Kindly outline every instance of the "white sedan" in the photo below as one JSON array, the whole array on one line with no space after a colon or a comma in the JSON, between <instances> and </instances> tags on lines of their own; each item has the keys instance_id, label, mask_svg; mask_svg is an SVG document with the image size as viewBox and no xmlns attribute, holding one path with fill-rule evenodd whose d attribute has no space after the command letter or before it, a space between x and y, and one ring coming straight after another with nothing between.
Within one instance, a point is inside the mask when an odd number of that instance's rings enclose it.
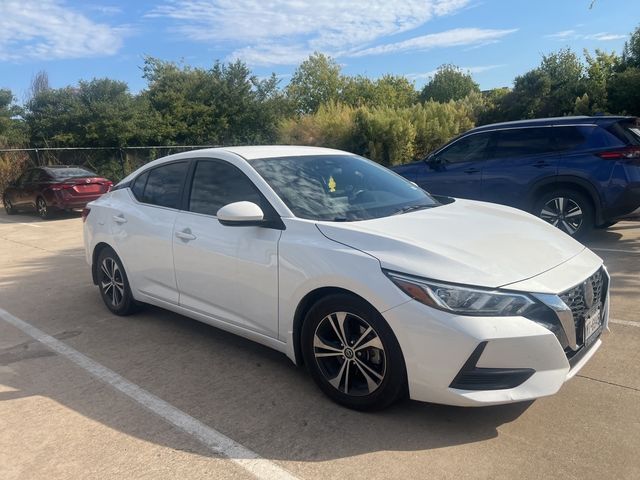
<instances>
[{"instance_id":1,"label":"white sedan","mask_svg":"<svg viewBox=\"0 0 640 480\"><path fill-rule=\"evenodd\" d=\"M584 246L542 220L518 210L493 204L432 196L396 174L362 157L336 150L309 147L269 146L210 149L183 153L156 160L134 172L83 211L86 257L107 308L117 315L131 314L142 304L154 304L245 337L285 353L295 364L304 364L320 388L336 402L357 409L381 408L406 395L416 400L446 404L476 406L523 401L553 394L587 362L601 344L601 332L608 327L609 277L601 259Z\"/></svg>"}]
</instances>

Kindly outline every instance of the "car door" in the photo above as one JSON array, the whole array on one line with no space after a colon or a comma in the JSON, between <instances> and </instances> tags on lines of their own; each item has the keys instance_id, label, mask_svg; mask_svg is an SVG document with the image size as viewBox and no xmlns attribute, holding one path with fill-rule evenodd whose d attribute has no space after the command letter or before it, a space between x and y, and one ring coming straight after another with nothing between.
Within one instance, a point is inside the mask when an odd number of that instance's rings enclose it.
<instances>
[{"instance_id":1,"label":"car door","mask_svg":"<svg viewBox=\"0 0 640 480\"><path fill-rule=\"evenodd\" d=\"M540 180L557 175L560 156L555 145L555 127L551 126L536 127L514 128L495 131L488 152L488 159L483 163L482 176L482 200L507 205L523 208L527 208L528 196L531 187Z\"/></svg>"},{"instance_id":2,"label":"car door","mask_svg":"<svg viewBox=\"0 0 640 480\"><path fill-rule=\"evenodd\" d=\"M124 201L114 201L110 206L112 216L108 219L117 251L121 258L133 289L144 296L178 305L178 294L173 265L173 228L182 200L182 194L189 163L188 161L175 161L152 168L141 173L133 182L129 193L131 198Z\"/></svg>"},{"instance_id":3,"label":"car door","mask_svg":"<svg viewBox=\"0 0 640 480\"><path fill-rule=\"evenodd\" d=\"M217 221L216 213L222 206L239 201L251 201L261 206L266 218L276 214L249 178L237 167L223 160L211 159L199 159L194 165L186 211L179 212L175 223L173 243L173 256L181 306L213 318L275 338L278 333L278 246L281 230L255 226L224 226Z\"/></svg>"},{"instance_id":4,"label":"car door","mask_svg":"<svg viewBox=\"0 0 640 480\"><path fill-rule=\"evenodd\" d=\"M7 197L14 207L25 207L24 192L24 188L33 170L30 169L23 173L15 182L14 186L9 188L7 193Z\"/></svg>"},{"instance_id":5,"label":"car door","mask_svg":"<svg viewBox=\"0 0 640 480\"><path fill-rule=\"evenodd\" d=\"M426 167L417 175L415 182L424 189L433 194L472 199L478 199L481 195L482 176L481 172L482 164L486 156L486 150L490 136L488 132L479 132L467 135L453 142L431 156L425 161Z\"/></svg>"}]
</instances>

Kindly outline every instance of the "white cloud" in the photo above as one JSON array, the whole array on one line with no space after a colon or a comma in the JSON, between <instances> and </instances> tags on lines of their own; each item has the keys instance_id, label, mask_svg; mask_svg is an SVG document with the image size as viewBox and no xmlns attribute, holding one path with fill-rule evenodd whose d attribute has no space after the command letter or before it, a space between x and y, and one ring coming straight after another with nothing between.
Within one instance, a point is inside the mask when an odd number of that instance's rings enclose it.
<instances>
[{"instance_id":1,"label":"white cloud","mask_svg":"<svg viewBox=\"0 0 640 480\"><path fill-rule=\"evenodd\" d=\"M357 51L351 53L352 56L361 56L417 50L426 50L439 47L466 46L470 45L477 46L492 43L505 36L517 31L517 29L498 30L494 29L464 28L459 28L442 32L415 37L404 41L376 46Z\"/></svg>"},{"instance_id":2,"label":"white cloud","mask_svg":"<svg viewBox=\"0 0 640 480\"><path fill-rule=\"evenodd\" d=\"M124 35L129 31L125 26L115 27L102 23L96 23L84 15L68 7L61 0L2 0L2 13L0 17L0 61L12 61L80 58L113 55L121 48Z\"/></svg>"},{"instance_id":3,"label":"white cloud","mask_svg":"<svg viewBox=\"0 0 640 480\"><path fill-rule=\"evenodd\" d=\"M470 4L471 0L303 0L165 0L165 3L150 12L147 17L167 18L175 22L172 28L175 33L191 40L235 48L229 58L241 58L251 64L295 64L315 50L326 52L334 56L349 56L357 51L359 56L374 44L385 40L394 35L412 30L437 17L456 13ZM495 37L506 31L462 29L472 31L481 37L488 32ZM467 39L455 44L466 44L474 40Z\"/></svg>"},{"instance_id":4,"label":"white cloud","mask_svg":"<svg viewBox=\"0 0 640 480\"><path fill-rule=\"evenodd\" d=\"M605 32L601 32L593 34L584 34L572 29L570 30L566 30L546 35L545 38L550 38L560 40L579 40L584 39L589 40L606 41L617 40L626 38L628 36L621 34L616 34Z\"/></svg>"}]
</instances>

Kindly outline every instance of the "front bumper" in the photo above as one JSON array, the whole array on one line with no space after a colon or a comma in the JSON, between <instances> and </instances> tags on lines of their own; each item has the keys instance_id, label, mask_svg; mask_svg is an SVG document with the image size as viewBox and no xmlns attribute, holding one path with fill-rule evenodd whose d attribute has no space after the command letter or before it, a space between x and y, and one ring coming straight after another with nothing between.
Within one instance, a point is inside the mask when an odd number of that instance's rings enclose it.
<instances>
[{"instance_id":1,"label":"front bumper","mask_svg":"<svg viewBox=\"0 0 640 480\"><path fill-rule=\"evenodd\" d=\"M563 346L555 333L533 320L522 317L474 317L457 315L431 308L412 300L385 312L384 316L395 332L403 352L407 370L410 398L421 401L464 406L483 406L531 400L556 393L564 383L578 372L601 346L601 338L575 352ZM608 327L608 289L603 304L603 331ZM469 374L465 379L460 377L465 371ZM462 385L467 388L455 388Z\"/></svg>"}]
</instances>

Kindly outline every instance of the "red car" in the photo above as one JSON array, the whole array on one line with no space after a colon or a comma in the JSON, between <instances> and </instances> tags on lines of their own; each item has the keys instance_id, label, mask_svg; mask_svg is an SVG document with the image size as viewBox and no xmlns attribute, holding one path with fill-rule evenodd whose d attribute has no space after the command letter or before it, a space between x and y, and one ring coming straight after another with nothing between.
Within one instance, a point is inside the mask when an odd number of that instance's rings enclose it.
<instances>
[{"instance_id":1,"label":"red car","mask_svg":"<svg viewBox=\"0 0 640 480\"><path fill-rule=\"evenodd\" d=\"M47 218L55 211L68 211L82 209L89 203L110 190L113 184L110 180L100 177L95 173L82 167L72 166L48 166L29 169L5 189L3 196L3 202L6 213L10 215L22 210L36 211L41 218Z\"/></svg>"}]
</instances>

